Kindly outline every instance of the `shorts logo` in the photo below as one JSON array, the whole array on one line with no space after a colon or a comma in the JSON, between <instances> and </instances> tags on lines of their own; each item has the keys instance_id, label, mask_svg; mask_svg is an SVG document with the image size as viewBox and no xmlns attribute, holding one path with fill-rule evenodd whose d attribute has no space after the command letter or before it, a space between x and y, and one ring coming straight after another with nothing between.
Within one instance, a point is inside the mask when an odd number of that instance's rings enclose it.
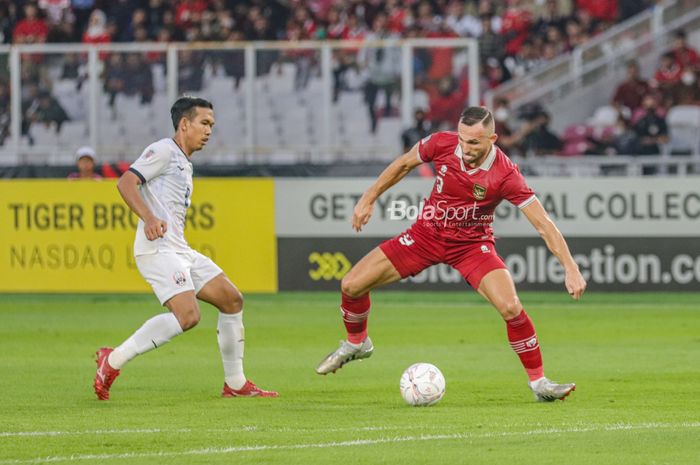
<instances>
[{"instance_id":1,"label":"shorts logo","mask_svg":"<svg viewBox=\"0 0 700 465\"><path fill-rule=\"evenodd\" d=\"M178 271L173 274L173 278L176 285L181 287L185 285L186 283L186 277L184 273L180 271Z\"/></svg>"},{"instance_id":2,"label":"shorts logo","mask_svg":"<svg viewBox=\"0 0 700 465\"><path fill-rule=\"evenodd\" d=\"M414 244L415 242L411 237L409 234L404 234L399 238L399 242L403 245L406 246L410 246Z\"/></svg>"},{"instance_id":3,"label":"shorts logo","mask_svg":"<svg viewBox=\"0 0 700 465\"><path fill-rule=\"evenodd\" d=\"M533 337L527 341L525 345L527 346L525 347L531 348L535 347L537 344L537 338L535 337Z\"/></svg>"},{"instance_id":4,"label":"shorts logo","mask_svg":"<svg viewBox=\"0 0 700 465\"><path fill-rule=\"evenodd\" d=\"M480 250L481 248L482 253L490 253L489 247L485 245L481 245Z\"/></svg>"},{"instance_id":5,"label":"shorts logo","mask_svg":"<svg viewBox=\"0 0 700 465\"><path fill-rule=\"evenodd\" d=\"M473 189L473 195L475 199L480 200L484 200L486 195L487 189L487 188L477 184L474 184Z\"/></svg>"}]
</instances>

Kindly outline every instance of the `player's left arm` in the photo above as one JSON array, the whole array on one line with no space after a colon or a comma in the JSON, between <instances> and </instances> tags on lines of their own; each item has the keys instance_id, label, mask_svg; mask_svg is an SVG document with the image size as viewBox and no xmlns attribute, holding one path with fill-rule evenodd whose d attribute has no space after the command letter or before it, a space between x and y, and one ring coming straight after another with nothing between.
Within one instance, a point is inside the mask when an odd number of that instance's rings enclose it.
<instances>
[{"instance_id":1,"label":"player's left arm","mask_svg":"<svg viewBox=\"0 0 700 465\"><path fill-rule=\"evenodd\" d=\"M581 274L578 266L575 261L563 236L549 216L537 198L520 209L543 239L551 252L559 261L564 268L565 272L565 285L568 292L575 300L579 300L586 288L586 282Z\"/></svg>"}]
</instances>

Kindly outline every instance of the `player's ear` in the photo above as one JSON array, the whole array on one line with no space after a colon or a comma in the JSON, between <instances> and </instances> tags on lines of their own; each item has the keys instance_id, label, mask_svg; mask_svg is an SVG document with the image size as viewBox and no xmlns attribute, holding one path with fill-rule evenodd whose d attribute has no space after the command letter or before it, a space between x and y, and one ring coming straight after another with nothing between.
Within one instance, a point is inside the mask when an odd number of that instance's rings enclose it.
<instances>
[{"instance_id":1,"label":"player's ear","mask_svg":"<svg viewBox=\"0 0 700 465\"><path fill-rule=\"evenodd\" d=\"M492 143L495 143L498 138L498 134L494 133L493 132L489 138Z\"/></svg>"}]
</instances>

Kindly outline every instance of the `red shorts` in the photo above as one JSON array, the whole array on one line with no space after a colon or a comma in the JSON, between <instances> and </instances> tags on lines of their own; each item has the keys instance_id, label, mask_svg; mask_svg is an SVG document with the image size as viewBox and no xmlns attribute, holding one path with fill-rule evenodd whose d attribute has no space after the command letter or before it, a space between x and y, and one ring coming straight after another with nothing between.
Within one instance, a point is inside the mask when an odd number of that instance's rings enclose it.
<instances>
[{"instance_id":1,"label":"red shorts","mask_svg":"<svg viewBox=\"0 0 700 465\"><path fill-rule=\"evenodd\" d=\"M474 289L478 289L481 280L488 273L496 269L507 269L506 265L496 252L493 240L467 242L463 241L451 242L438 235L433 229L415 224L408 229L395 237L380 244L380 248L391 262L402 277L414 276L430 266L440 263L446 263L459 271L462 276Z\"/></svg>"}]
</instances>

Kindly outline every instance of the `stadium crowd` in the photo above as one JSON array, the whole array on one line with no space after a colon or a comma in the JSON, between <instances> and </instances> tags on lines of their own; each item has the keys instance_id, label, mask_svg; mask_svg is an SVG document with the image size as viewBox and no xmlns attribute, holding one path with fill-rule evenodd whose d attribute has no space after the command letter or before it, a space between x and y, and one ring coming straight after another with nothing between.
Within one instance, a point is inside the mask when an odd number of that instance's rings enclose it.
<instances>
[{"instance_id":1,"label":"stadium crowd","mask_svg":"<svg viewBox=\"0 0 700 465\"><path fill-rule=\"evenodd\" d=\"M276 40L367 40L394 37L473 37L478 40L482 71L482 89L492 88L515 76L519 76L576 47L615 24L656 4L656 0L381 0L0 0L0 43L66 43ZM416 84L428 97L423 117L433 129L452 123L461 112L468 90L467 73L452 69L452 51L439 49L415 56L414 69ZM154 93L152 64L165 61L162 53L134 54L103 53L99 57L106 62L101 78L111 106L118 94L137 95L143 104L149 103ZM54 126L58 132L68 117L51 93L52 87L48 73L42 72L42 56L37 54L22 68L23 134L31 140L29 126L36 121ZM654 91L654 108L668 108L674 99L697 99L700 88L688 73L698 72L695 52L681 56L675 49L663 58L658 73L647 86ZM397 62L377 51L361 61L369 70L363 89L371 123L370 131L375 132L380 118L394 114L391 95L399 93ZM516 151L535 153L566 150L566 145L546 127L550 119L542 109L527 110L526 123L514 132L507 125L508 102L499 102L497 112L502 118L503 142ZM295 89L304 89L316 65L312 52L300 50L269 54L258 62L258 74L268 73L275 62L290 61L296 66ZM181 90L201 91L205 60L217 60L216 54L189 52L180 55L179 81ZM623 116L620 120L626 131L634 131L644 107L639 88L633 84L614 99ZM347 87L344 76L348 70L362 66L356 50L347 50L334 55L334 101ZM234 53L216 62L238 87L243 74L243 55ZM60 78L74 78L79 88L85 78L79 71L80 55L65 55ZM611 150L610 138L595 139L586 135L589 150ZM7 135L9 105L0 105L0 144ZM0 101L8 96L7 76L0 75ZM376 109L377 98L383 91L387 107ZM679 90L681 85L693 87L695 94Z\"/></svg>"}]
</instances>

